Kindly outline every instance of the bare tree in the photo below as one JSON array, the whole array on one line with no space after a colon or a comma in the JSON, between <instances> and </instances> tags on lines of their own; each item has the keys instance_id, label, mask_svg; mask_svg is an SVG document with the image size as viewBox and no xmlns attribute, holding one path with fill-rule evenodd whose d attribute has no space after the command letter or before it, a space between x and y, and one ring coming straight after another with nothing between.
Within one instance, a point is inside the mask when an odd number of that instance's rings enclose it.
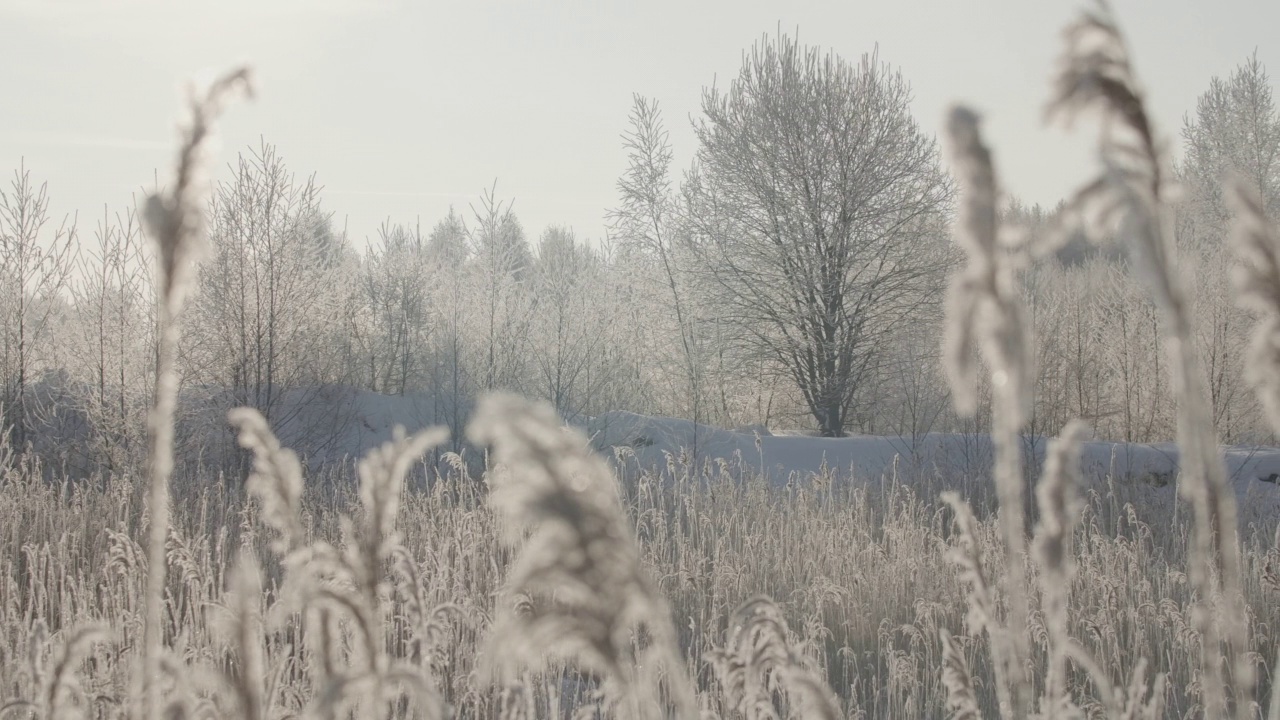
<instances>
[{"instance_id":1,"label":"bare tree","mask_svg":"<svg viewBox=\"0 0 1280 720\"><path fill-rule=\"evenodd\" d=\"M679 342L680 362L687 385L680 394L688 398L693 422L703 422L703 364L696 331L697 323L688 286L689 267L682 266L678 205L672 192L669 172L672 156L668 133L665 129L658 103L636 94L630 116L630 129L623 136L624 146L628 152L628 168L618 183L621 204L608 215L618 238L635 254L644 257L656 268L666 296L667 316L674 320ZM696 458L697 435L695 431L692 450Z\"/></svg>"},{"instance_id":2,"label":"bare tree","mask_svg":"<svg viewBox=\"0 0 1280 720\"><path fill-rule=\"evenodd\" d=\"M540 392L550 400L562 417L574 418L580 415L604 377L598 372L593 379L590 372L595 355L605 340L606 326L610 321L608 308L597 301L603 274L600 261L589 247L579 242L571 229L553 225L541 235L532 280L534 314L531 354L535 363Z\"/></svg>"},{"instance_id":3,"label":"bare tree","mask_svg":"<svg viewBox=\"0 0 1280 720\"><path fill-rule=\"evenodd\" d=\"M1248 317L1233 301L1227 277L1232 258L1226 243L1232 214L1224 202L1223 181L1228 174L1237 177L1260 197L1263 211L1274 217L1280 214L1280 112L1276 107L1268 74L1255 53L1226 79L1216 78L1198 99L1195 114L1186 118L1182 132L1186 156L1176 172L1187 191L1185 201L1176 209L1179 250L1190 260L1183 265L1195 268L1196 277L1186 284L1194 298L1194 333L1204 365L1215 426L1227 442L1236 442L1252 428L1266 428L1260 408L1243 380L1243 350L1247 343Z\"/></svg>"},{"instance_id":4,"label":"bare tree","mask_svg":"<svg viewBox=\"0 0 1280 720\"><path fill-rule=\"evenodd\" d=\"M466 360L467 346L466 329L467 301L465 267L469 255L468 230L461 216L451 207L448 215L434 226L427 240L427 253L440 281L432 288L440 328L434 335L436 340L431 371L433 389L433 422L448 422L453 452L461 450L468 393L472 383Z\"/></svg>"},{"instance_id":5,"label":"bare tree","mask_svg":"<svg viewBox=\"0 0 1280 720\"><path fill-rule=\"evenodd\" d=\"M472 208L476 220L470 235L472 247L470 270L475 282L473 288L478 295L476 305L480 310L479 329L485 366L480 374L483 389L519 390L523 379L524 346L528 336L528 325L531 318L527 284L533 260L523 229L513 212L511 202L503 203L496 198L496 185L483 193L480 208Z\"/></svg>"},{"instance_id":6,"label":"bare tree","mask_svg":"<svg viewBox=\"0 0 1280 720\"><path fill-rule=\"evenodd\" d=\"M882 337L938 299L939 278L948 258L943 229L954 190L941 166L936 142L920 131L909 110L911 92L904 78L871 54L857 66L783 35L756 43L727 92L714 87L703 92L703 119L694 126L699 142L696 166L686 179L687 214L724 316L736 325L741 343L786 368L824 436L843 434L852 404Z\"/></svg>"},{"instance_id":7,"label":"bare tree","mask_svg":"<svg viewBox=\"0 0 1280 720\"><path fill-rule=\"evenodd\" d=\"M265 143L232 166L233 180L218 185L211 206L210 236L213 255L201 269L200 300L193 309L198 318L189 351L191 364L210 386L230 389L235 404L253 406L279 427L302 402L284 403L289 390L310 391L327 379L326 365L332 358L328 340L346 298L332 276L341 265L342 239L331 232L327 217L321 210L318 185L312 177L299 182L285 165L273 146Z\"/></svg>"},{"instance_id":8,"label":"bare tree","mask_svg":"<svg viewBox=\"0 0 1280 720\"><path fill-rule=\"evenodd\" d=\"M1264 211L1273 216L1280 215L1280 112L1275 105L1269 75L1255 53L1225 80L1215 77L1208 88L1198 99L1195 114L1184 119L1182 134L1185 150L1184 160L1177 169L1179 178L1190 190L1182 214L1193 216L1193 230L1199 234L1213 233L1220 242L1227 229L1229 213L1223 199L1223 174L1229 172L1239 176L1261 196ZM1184 235L1188 228L1179 228Z\"/></svg>"},{"instance_id":9,"label":"bare tree","mask_svg":"<svg viewBox=\"0 0 1280 720\"><path fill-rule=\"evenodd\" d=\"M895 336L891 354L881 377L887 395L878 412L886 415L893 432L910 441L910 449L914 453L924 438L935 429L939 420L947 410L951 398L944 381L936 338L940 331L938 321L917 325Z\"/></svg>"},{"instance_id":10,"label":"bare tree","mask_svg":"<svg viewBox=\"0 0 1280 720\"><path fill-rule=\"evenodd\" d=\"M73 251L76 240L75 222L66 220L45 240L42 235L49 219L47 185L35 186L23 164L14 174L8 192L0 188L0 427L8 427L15 446L26 444L32 413L30 387L41 356L46 329L73 267Z\"/></svg>"},{"instance_id":11,"label":"bare tree","mask_svg":"<svg viewBox=\"0 0 1280 720\"><path fill-rule=\"evenodd\" d=\"M150 406L154 382L155 322L150 260L145 251L141 225L133 208L111 218L105 211L94 233L95 241L78 256L78 277L70 286L78 322L76 339L79 381L83 393L78 402L90 425L95 458L112 470L141 459L145 443L145 409Z\"/></svg>"},{"instance_id":12,"label":"bare tree","mask_svg":"<svg viewBox=\"0 0 1280 720\"><path fill-rule=\"evenodd\" d=\"M377 244L369 249L364 262L363 291L370 306L373 323L369 367L369 389L379 392L402 395L414 384L420 384L423 364L427 362L427 345L435 325L430 316L430 290L435 274L428 261L427 243L419 228L385 223L380 227Z\"/></svg>"},{"instance_id":13,"label":"bare tree","mask_svg":"<svg viewBox=\"0 0 1280 720\"><path fill-rule=\"evenodd\" d=\"M654 370L654 339L651 330L652 322L644 322L650 310L641 300L645 293L647 278L638 269L634 250L607 236L598 245L597 255L600 265L598 281L591 293L594 306L607 320L602 323L599 342L586 367L587 383L593 389L586 399L585 414L595 415L612 410L627 410L653 413L659 403L650 379Z\"/></svg>"}]
</instances>

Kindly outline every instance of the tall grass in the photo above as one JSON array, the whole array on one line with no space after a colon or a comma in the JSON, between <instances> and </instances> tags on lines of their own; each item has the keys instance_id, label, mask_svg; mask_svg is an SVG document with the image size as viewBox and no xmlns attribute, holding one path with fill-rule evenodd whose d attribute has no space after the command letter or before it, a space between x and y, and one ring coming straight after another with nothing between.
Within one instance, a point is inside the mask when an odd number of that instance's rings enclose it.
<instances>
[{"instance_id":1,"label":"tall grass","mask_svg":"<svg viewBox=\"0 0 1280 720\"><path fill-rule=\"evenodd\" d=\"M586 438L560 427L551 409L503 395L486 399L467 434L492 452L483 478L472 478L458 457L443 474L418 459L447 438L443 429L396 435L354 466L311 477L258 413L240 408L228 417L254 461L245 483L204 475L172 477L173 355L203 225L202 155L213 118L230 90L247 85L247 74L232 73L192 102L173 189L148 201L147 224L160 249L160 357L147 479L121 473L51 484L28 457L0 452L0 717L304 717L1057 718L1258 717L1269 694L1269 718L1280 720L1280 693L1259 666L1280 651L1274 593L1280 521L1246 513L1241 527L1202 388L1168 222L1169 173L1117 26L1101 5L1070 28L1052 110L1067 116L1094 109L1103 117L1102 174L1072 202L1071 212L1092 231L1121 235L1164 314L1183 456L1179 490L1189 514L1122 476L1083 478L1077 461L1085 426L1070 422L1051 446L1031 507L1021 454L1033 355L1017 291L1018 273L1046 249L1023 244L996 224L999 189L993 157L972 110L953 110L948 130L963 192L958 237L968 259L953 285L946 350L957 399L970 412L978 373L988 372L996 403L995 511L965 501L986 494L972 481L952 477L942 497L917 494L915 477L851 478L830 470L780 488L707 463L619 473L589 450ZM1248 374L1277 420L1280 242L1256 199L1236 184L1238 297L1261 316Z\"/></svg>"},{"instance_id":2,"label":"tall grass","mask_svg":"<svg viewBox=\"0 0 1280 720\"><path fill-rule=\"evenodd\" d=\"M986 579L1004 577L1005 556L998 519L978 505L966 543L946 505L913 490L911 478L852 484L835 472L790 489L679 465L675 482L647 472L624 483L619 501L642 569L667 606L698 709L726 719L740 716L716 663L747 646L740 604L770 596L785 623L786 647L760 648L771 657L786 657L832 690L842 717L933 718L946 716L943 668L960 658L970 678L969 691L984 718L999 714L990 642L972 621L965 570L951 560L956 549L972 554ZM166 705L176 712L240 717L240 667L260 652L263 716L318 715L334 702L333 716L361 716L370 695L354 680L368 665L357 616L289 574L310 572L306 549L291 562L265 506L248 488L224 487L215 476L175 477L164 627L169 649L164 678ZM505 644L498 617L509 610L553 611L536 592L526 605L511 580L522 545L512 547L503 515L492 508L484 481L456 473L403 495L397 517L398 549L380 566L381 648L386 665L431 681L436 698L458 717L555 716L554 707L609 703L603 678L563 652L500 677L487 674ZM10 470L0 490L0 687L5 700L33 700L43 693L29 678L33 651L47 668L79 629L97 624L113 631L75 671L92 717L129 717L131 663L140 656L145 592L144 498L126 476L55 485ZM1117 476L1080 489L1081 508L1069 540L1067 636L1091 656L1112 689L1128 690L1142 657L1147 681L1166 678L1141 699L1162 703L1157 717L1199 715L1199 636L1191 620L1196 598L1187 578L1189 518L1173 523L1169 505L1149 502L1150 489ZM324 546L339 554L358 536L365 514L353 471L331 477L308 477L296 507L296 549ZM1252 652L1269 659L1280 649L1270 628L1280 622L1273 591L1261 579L1277 523L1258 517L1242 541ZM1044 576L1028 556L1029 643L1034 687L1046 687L1051 664ZM236 637L241 549L251 552L260 569L261 608L240 613L259 630L259 650ZM1069 655L1064 682L1076 705L1098 717L1110 702ZM765 681L781 714L803 699L779 684L786 673ZM989 606L998 619L1009 601L997 582L988 585ZM339 592L355 591L335 575L317 578ZM978 493L979 485L956 481L958 495ZM341 684L347 696L326 698L326 690ZM944 653L942 630L950 632L953 649ZM427 716L415 703L404 715ZM410 471L418 486L425 468Z\"/></svg>"},{"instance_id":3,"label":"tall grass","mask_svg":"<svg viewBox=\"0 0 1280 720\"><path fill-rule=\"evenodd\" d=\"M195 265L200 261L204 246L205 207L209 191L206 173L208 146L212 138L212 124L229 95L239 87L252 92L247 70L235 71L219 79L200 97L190 88L189 118L184 122L174 184L169 193L157 193L147 198L144 211L145 225L157 248L157 305L159 326L155 402L149 418L151 484L147 582L144 667L140 677L144 680L146 718L159 718L161 707L160 678L162 666L163 639L161 634L166 566L165 558L169 519L169 481L173 466L174 427L178 390L176 362L181 333L180 316L191 285Z\"/></svg>"},{"instance_id":4,"label":"tall grass","mask_svg":"<svg viewBox=\"0 0 1280 720\"><path fill-rule=\"evenodd\" d=\"M1100 157L1103 167L1101 175L1078 193L1071 203L1097 237L1104 233L1119 237L1161 311L1176 408L1178 443L1181 451L1178 490L1194 512L1191 560L1187 572L1200 597L1193 620L1202 637L1200 657L1204 713L1224 718L1232 705L1237 718L1252 717L1255 679L1249 652L1249 628L1243 600L1235 496L1225 471L1199 357L1195 353L1189 298L1177 272L1170 195L1170 172L1161 139L1151 121L1124 40L1105 3L1066 30L1067 47L1049 111L1069 117L1088 110L1099 110L1103 123Z\"/></svg>"}]
</instances>

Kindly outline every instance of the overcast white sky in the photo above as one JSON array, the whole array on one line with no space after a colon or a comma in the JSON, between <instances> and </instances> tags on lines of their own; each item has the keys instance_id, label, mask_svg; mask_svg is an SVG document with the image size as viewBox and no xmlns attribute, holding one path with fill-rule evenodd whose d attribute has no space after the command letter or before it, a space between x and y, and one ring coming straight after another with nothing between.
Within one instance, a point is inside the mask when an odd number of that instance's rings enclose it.
<instances>
[{"instance_id":1,"label":"overcast white sky","mask_svg":"<svg viewBox=\"0 0 1280 720\"><path fill-rule=\"evenodd\" d=\"M135 192L168 173L180 82L249 61L258 73L260 96L254 103L235 107L222 126L221 177L234 153L264 137L300 176L316 172L328 207L359 244L385 218L431 226L453 204L463 211L497 178L499 196L511 199L532 241L550 222L572 225L581 237L600 238L625 160L620 140L634 92L660 101L675 145L677 170L688 166L695 144L689 126L704 86L736 77L743 50L777 27L853 60L879 43L882 59L901 68L916 93L915 113L926 130L937 133L947 106L960 99L983 111L1007 189L1030 202L1054 203L1089 174L1092 158L1087 140L1042 127L1041 114L1062 27L1082 5L1064 0L745 0L633 2L404 2L392 0L0 0L0 173L5 183L22 158L36 179L47 181L55 212L79 212L86 230L106 205L120 209ZM1280 2L1265 0L1114 0L1162 129L1171 138L1213 75L1225 76L1255 49L1275 78L1280 69Z\"/></svg>"}]
</instances>

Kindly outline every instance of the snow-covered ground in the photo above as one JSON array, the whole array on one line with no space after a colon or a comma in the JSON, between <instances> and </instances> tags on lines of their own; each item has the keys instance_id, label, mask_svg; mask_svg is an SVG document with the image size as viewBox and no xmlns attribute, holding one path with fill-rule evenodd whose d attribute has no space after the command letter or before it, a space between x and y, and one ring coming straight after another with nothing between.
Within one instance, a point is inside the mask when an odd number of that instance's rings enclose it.
<instances>
[{"instance_id":1,"label":"snow-covered ground","mask_svg":"<svg viewBox=\"0 0 1280 720\"><path fill-rule=\"evenodd\" d=\"M833 438L772 434L762 429L726 430L675 418L647 416L626 412L610 412L588 420L579 425L594 449L632 467L666 468L668 455L687 458L696 449L698 462L726 463L732 475L762 472L774 485L806 480L825 468L850 481L872 482L895 476L906 482L927 478L954 481L989 478L993 451L988 436L933 433L918 438L891 436L861 436ZM315 426L320 411L331 430L324 440L325 456L355 456L389 438L397 423L411 431L429 425L440 405L427 396L394 397L355 391L337 407L300 413L299 422ZM1179 455L1174 444L1147 445L1097 441L1084 443L1081 468L1088 479L1097 480L1108 477L1172 491ZM1280 506L1280 486L1260 479L1280 471L1280 448L1224 447L1227 470L1242 499L1274 496ZM1048 439L1027 440L1024 449L1035 467L1042 461Z\"/></svg>"},{"instance_id":2,"label":"snow-covered ground","mask_svg":"<svg viewBox=\"0 0 1280 720\"><path fill-rule=\"evenodd\" d=\"M584 429L598 450L628 448L623 453L641 466L666 465L666 453L687 453L696 447L699 459L726 460L766 474L776 484L803 477L828 468L849 476L871 480L891 475L912 476L921 472L982 478L990 473L993 449L988 436L933 433L916 438L893 436L862 436L826 438L797 435L775 435L756 429L731 431L671 418L645 416L624 412L611 412L586 422ZM1084 474L1089 477L1118 476L1158 485L1171 479L1177 468L1178 452L1175 444L1147 445L1096 441L1083 444L1081 461ZM1255 482L1260 478L1280 471L1280 448L1224 447L1229 472L1235 480ZM1025 454L1042 462L1048 439L1025 440Z\"/></svg>"},{"instance_id":3,"label":"snow-covered ground","mask_svg":"<svg viewBox=\"0 0 1280 720\"><path fill-rule=\"evenodd\" d=\"M934 433L917 438L889 436L863 436L826 438L797 435L774 435L761 430L733 431L694 424L685 420L612 412L590 420L584 427L596 449L620 458L628 467L665 469L670 454L687 457L695 446L699 462L727 463L730 478L762 471L772 484L802 483L827 469L838 482L873 485L894 480L917 487L920 493L933 496L945 489L970 489L990 481L993 449L989 436ZM1085 483L1105 497L1115 498L1118 486L1123 486L1118 495L1144 508L1154 504L1168 507L1173 501L1179 454L1175 444L1148 445L1093 441L1082 444L1081 469ZM1280 485L1263 479L1280 471L1280 448L1223 447L1223 457L1240 506L1240 527L1268 527L1280 510ZM1037 476L1049 441L1025 439L1024 449L1030 476Z\"/></svg>"}]
</instances>

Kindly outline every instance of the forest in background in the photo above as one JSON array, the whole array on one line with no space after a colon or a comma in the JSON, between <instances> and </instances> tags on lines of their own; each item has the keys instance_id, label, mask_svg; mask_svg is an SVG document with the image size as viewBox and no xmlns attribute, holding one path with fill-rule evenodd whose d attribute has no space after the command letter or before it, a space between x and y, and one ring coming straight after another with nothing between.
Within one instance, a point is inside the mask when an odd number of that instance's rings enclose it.
<instances>
[{"instance_id":1,"label":"forest in background","mask_svg":"<svg viewBox=\"0 0 1280 720\"><path fill-rule=\"evenodd\" d=\"M730 89L705 89L697 156L678 178L658 104L637 95L619 149L629 160L606 238L579 238L570 227L526 229L496 183L477 203L425 224L389 220L361 243L337 226L317 175L298 175L268 142L241 150L216 188L207 215L210 243L179 355L181 441L213 458L234 445L222 419L230 407L251 405L303 452L326 445L326 428L290 420L311 407L327 408L340 424L345 398L355 390L418 397L422 425L445 424L457 444L479 394L500 389L547 400L570 422L613 410L678 417L721 427L910 436L939 431L986 432L991 424L989 387L972 419L955 414L939 360L943 289L959 255L949 239L955 195L933 139L921 133L910 113L908 81L874 55L850 64L782 36L757 43ZM56 465L83 471L133 466L140 457L155 378L156 324L152 262L135 208L105 208L97 220L49 218L47 189L35 168L19 167L0 194L0 409L13 447L31 446ZM1002 204L1002 220L1031 242L1057 233L1055 256L1021 274L1021 289L1036 342L1030 435L1052 435L1072 416L1088 421L1098 438L1147 443L1173 439L1175 423L1156 310L1118 247L1073 236L1060 208L1028 207L1011 196ZM1270 77L1255 57L1206 89L1180 129L1182 198L1175 204L1179 266L1193 295L1195 343L1204 360L1215 425L1227 444L1267 442L1273 439L1242 373L1248 318L1229 298L1228 213L1218 178L1231 169L1250 179L1273 213L1280 202L1280 121ZM819 96L857 122L830 128Z\"/></svg>"}]
</instances>

